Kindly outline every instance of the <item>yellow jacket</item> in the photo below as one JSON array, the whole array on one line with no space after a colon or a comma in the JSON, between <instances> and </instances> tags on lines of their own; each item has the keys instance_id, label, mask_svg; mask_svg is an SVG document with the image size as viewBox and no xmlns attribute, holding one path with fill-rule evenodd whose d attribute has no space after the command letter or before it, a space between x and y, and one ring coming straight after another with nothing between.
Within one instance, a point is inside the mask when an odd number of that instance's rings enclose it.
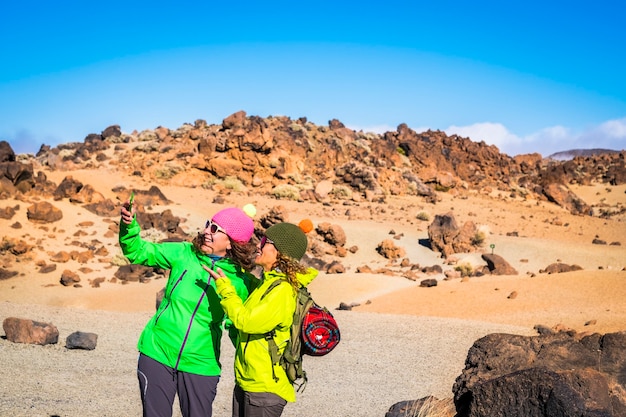
<instances>
[{"instance_id":1,"label":"yellow jacket","mask_svg":"<svg viewBox=\"0 0 626 417\"><path fill-rule=\"evenodd\" d=\"M279 285L263 296L273 281L286 278L282 272L270 271L264 273L263 280L244 302L238 297L234 287L227 279L216 279L217 290L222 299L220 304L238 332L234 369L236 382L246 392L268 392L273 393L290 402L296 401L295 390L280 363L273 366L265 334L275 330L274 339L282 355L290 335L290 330L296 305L296 293L293 287L287 283ZM298 281L305 287L319 274L317 270L310 268L305 274L298 275Z\"/></svg>"}]
</instances>

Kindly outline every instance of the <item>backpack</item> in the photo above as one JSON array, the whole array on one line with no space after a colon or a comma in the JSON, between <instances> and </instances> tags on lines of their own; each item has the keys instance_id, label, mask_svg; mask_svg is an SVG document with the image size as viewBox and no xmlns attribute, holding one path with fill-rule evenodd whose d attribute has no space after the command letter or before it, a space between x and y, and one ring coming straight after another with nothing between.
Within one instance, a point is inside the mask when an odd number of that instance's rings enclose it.
<instances>
[{"instance_id":1,"label":"backpack","mask_svg":"<svg viewBox=\"0 0 626 417\"><path fill-rule=\"evenodd\" d=\"M282 356L278 355L278 347L274 339L275 331L267 332L264 337L268 342L271 359L273 364L280 363L285 371L290 382L298 387L298 391L303 390L308 380L302 364L304 355L321 356L325 355L334 349L340 341L340 332L336 321L328 309L316 304L306 287L301 286L298 290L290 337L288 341ZM261 297L262 299L275 287L283 282L287 280L280 279L273 282ZM273 379L278 380L275 374Z\"/></svg>"}]
</instances>

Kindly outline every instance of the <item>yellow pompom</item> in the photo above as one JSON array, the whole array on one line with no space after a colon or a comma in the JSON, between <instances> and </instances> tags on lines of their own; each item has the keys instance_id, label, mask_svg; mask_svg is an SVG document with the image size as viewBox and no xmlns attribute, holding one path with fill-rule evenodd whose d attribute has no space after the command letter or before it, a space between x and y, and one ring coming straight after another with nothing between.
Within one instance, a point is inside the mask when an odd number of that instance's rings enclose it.
<instances>
[{"instance_id":1,"label":"yellow pompom","mask_svg":"<svg viewBox=\"0 0 626 417\"><path fill-rule=\"evenodd\" d=\"M305 233L309 233L314 227L312 221L309 219L303 219L299 224L300 229Z\"/></svg>"},{"instance_id":2,"label":"yellow pompom","mask_svg":"<svg viewBox=\"0 0 626 417\"><path fill-rule=\"evenodd\" d=\"M255 207L253 204L249 203L249 204L244 205L242 209L250 218L254 218L257 212Z\"/></svg>"}]
</instances>

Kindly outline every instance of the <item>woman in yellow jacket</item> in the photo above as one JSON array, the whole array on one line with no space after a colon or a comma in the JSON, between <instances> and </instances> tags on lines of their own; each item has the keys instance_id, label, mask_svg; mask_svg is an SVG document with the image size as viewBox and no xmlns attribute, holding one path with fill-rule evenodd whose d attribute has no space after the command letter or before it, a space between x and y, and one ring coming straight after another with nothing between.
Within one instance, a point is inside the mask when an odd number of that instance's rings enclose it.
<instances>
[{"instance_id":1,"label":"woman in yellow jacket","mask_svg":"<svg viewBox=\"0 0 626 417\"><path fill-rule=\"evenodd\" d=\"M281 365L272 363L266 335L272 331L281 355L289 338L296 303L296 288L300 285L307 285L317 276L318 271L312 268L307 268L299 262L306 251L308 244L306 234L299 226L289 223L279 223L268 228L257 247L255 263L263 268L262 281L244 303L237 295L234 287L220 272L208 271L216 280L217 293L222 297L221 305L238 332L237 348L234 365L236 384L233 395L232 417L280 417L287 402L294 402L296 398L294 389ZM266 293L269 286L276 280L286 281Z\"/></svg>"}]
</instances>

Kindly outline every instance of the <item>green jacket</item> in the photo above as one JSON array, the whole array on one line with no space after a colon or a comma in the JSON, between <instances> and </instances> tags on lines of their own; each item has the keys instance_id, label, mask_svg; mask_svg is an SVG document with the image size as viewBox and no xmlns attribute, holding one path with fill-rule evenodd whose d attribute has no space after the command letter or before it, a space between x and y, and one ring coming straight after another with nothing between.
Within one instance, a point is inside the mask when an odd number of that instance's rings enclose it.
<instances>
[{"instance_id":1,"label":"green jacket","mask_svg":"<svg viewBox=\"0 0 626 417\"><path fill-rule=\"evenodd\" d=\"M286 278L283 273L275 271L264 272L263 280L244 303L237 295L235 287L226 280L221 279L217 281L217 289L222 298L221 305L239 332L234 366L236 382L246 392L268 392L273 393L290 402L294 402L296 398L294 389L280 364L273 365L269 351L268 342L265 338L266 333L275 330L274 339L282 355L290 335L290 330L296 306L296 293L292 286L287 283L280 284L261 298L273 281ZM317 270L309 268L306 274L299 275L298 280L302 286L308 285L318 274Z\"/></svg>"},{"instance_id":2,"label":"green jacket","mask_svg":"<svg viewBox=\"0 0 626 417\"><path fill-rule=\"evenodd\" d=\"M195 251L191 242L173 242L155 243L144 241L140 236L140 225L134 220L130 225L120 222L119 242L124 254L132 263L171 270L164 292L164 297L155 314L145 327L138 341L138 350L147 356L174 369L195 374L209 376L220 376L221 366L219 361L222 332L222 326L225 316L215 289L215 281L207 283L208 273L201 267L205 264L214 270L221 269L233 285L235 296L241 301L248 296L248 286L253 277L246 273L231 260L227 258L215 258Z\"/></svg>"}]
</instances>

